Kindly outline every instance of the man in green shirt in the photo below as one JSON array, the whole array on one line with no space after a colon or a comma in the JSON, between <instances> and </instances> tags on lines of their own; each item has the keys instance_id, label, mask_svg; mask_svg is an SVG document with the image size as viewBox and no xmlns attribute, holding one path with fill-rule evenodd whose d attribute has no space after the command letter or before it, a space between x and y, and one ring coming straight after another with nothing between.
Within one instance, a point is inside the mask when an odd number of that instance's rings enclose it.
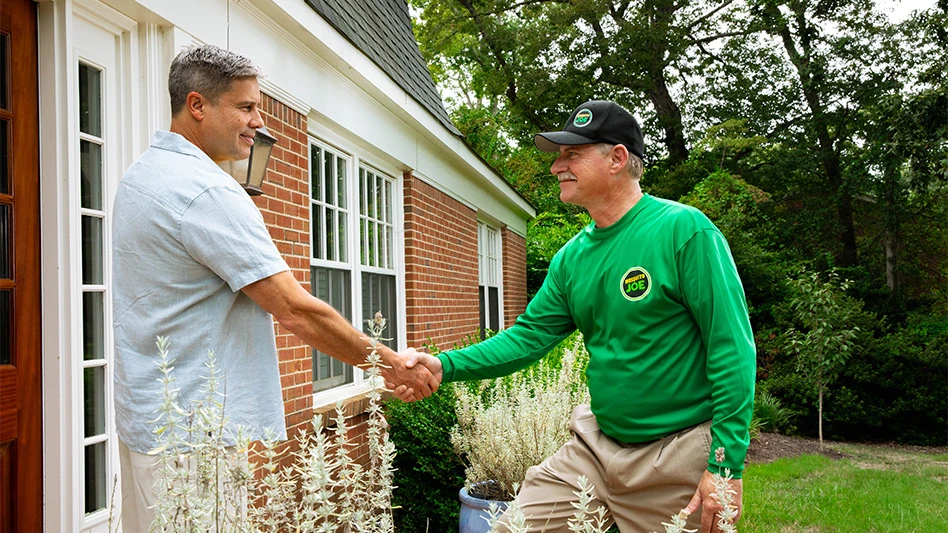
<instances>
[{"instance_id":1,"label":"man in green shirt","mask_svg":"<svg viewBox=\"0 0 948 533\"><path fill-rule=\"evenodd\" d=\"M604 506L623 533L656 531L684 506L690 511L689 526L708 533L719 531L714 515L721 507L715 499L711 473L730 469L738 514L741 507L743 463L749 442L749 427L753 406L756 353L743 289L725 238L706 216L695 208L643 194L641 188L643 137L633 115L613 101L589 101L576 108L561 131L537 134L534 141L539 149L560 154L550 169L559 179L561 201L585 207L594 221L570 240L554 257L543 285L517 323L484 342L437 356L415 356L445 382L491 378L512 373L533 363L576 329L581 331L590 354L587 375L592 403L575 409L570 425L574 437L548 460L529 471L518 498L533 531L566 531L579 475L586 475L595 486L598 505Z\"/></svg>"}]
</instances>

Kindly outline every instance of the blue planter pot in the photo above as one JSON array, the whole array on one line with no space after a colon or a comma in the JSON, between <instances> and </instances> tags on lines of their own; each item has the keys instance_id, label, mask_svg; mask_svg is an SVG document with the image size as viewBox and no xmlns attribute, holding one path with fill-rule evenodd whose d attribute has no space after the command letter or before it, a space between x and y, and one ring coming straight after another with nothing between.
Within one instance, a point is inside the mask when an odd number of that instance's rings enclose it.
<instances>
[{"instance_id":1,"label":"blue planter pot","mask_svg":"<svg viewBox=\"0 0 948 533\"><path fill-rule=\"evenodd\" d=\"M483 499L470 495L466 488L462 488L459 493L459 497L461 504L460 508L459 529L459 533L488 533L490 529L488 523L490 517L489 510L492 503L496 504L500 512L504 511L507 507L509 502L500 500L491 500ZM492 482L481 482L474 485L474 487L490 483Z\"/></svg>"}]
</instances>

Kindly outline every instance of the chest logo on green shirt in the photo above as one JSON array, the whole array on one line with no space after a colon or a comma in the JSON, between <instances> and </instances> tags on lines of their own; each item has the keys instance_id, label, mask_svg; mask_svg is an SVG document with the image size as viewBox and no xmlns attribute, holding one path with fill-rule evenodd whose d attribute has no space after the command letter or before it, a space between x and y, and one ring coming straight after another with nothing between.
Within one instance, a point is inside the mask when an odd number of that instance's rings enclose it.
<instances>
[{"instance_id":1,"label":"chest logo on green shirt","mask_svg":"<svg viewBox=\"0 0 948 533\"><path fill-rule=\"evenodd\" d=\"M651 288L651 281L649 273L643 267L633 267L626 272L621 281L620 290L625 298L631 301L638 301L645 297L649 292Z\"/></svg>"}]
</instances>

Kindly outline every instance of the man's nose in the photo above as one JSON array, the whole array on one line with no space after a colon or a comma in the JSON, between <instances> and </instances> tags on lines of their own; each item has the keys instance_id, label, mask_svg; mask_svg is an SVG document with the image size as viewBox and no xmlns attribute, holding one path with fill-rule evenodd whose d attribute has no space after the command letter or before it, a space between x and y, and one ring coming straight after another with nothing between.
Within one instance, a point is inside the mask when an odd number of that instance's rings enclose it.
<instances>
[{"instance_id":1,"label":"man's nose","mask_svg":"<svg viewBox=\"0 0 948 533\"><path fill-rule=\"evenodd\" d=\"M551 174L557 175L563 171L567 170L567 166L564 161L562 156L558 156L556 160L553 163L551 167Z\"/></svg>"},{"instance_id":2,"label":"man's nose","mask_svg":"<svg viewBox=\"0 0 948 533\"><path fill-rule=\"evenodd\" d=\"M253 115L250 125L252 127L255 129L262 127L265 125L262 115L259 111L255 109Z\"/></svg>"}]
</instances>

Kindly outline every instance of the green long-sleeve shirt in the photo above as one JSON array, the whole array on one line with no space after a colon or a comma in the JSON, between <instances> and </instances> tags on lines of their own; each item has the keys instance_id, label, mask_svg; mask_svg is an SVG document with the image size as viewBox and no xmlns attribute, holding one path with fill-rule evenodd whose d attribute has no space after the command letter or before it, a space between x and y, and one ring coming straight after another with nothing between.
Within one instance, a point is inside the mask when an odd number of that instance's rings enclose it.
<instances>
[{"instance_id":1,"label":"green long-sleeve shirt","mask_svg":"<svg viewBox=\"0 0 948 533\"><path fill-rule=\"evenodd\" d=\"M483 342L440 355L446 381L492 378L512 373L536 361L577 328L582 332L590 357L586 373L591 396L591 409L604 433L624 443L647 442L712 419L712 443L708 469L716 472L715 449L725 448L724 467L730 468L735 478L741 477L749 440L748 428L753 410L756 354L743 289L724 236L698 209L645 195L628 213L608 228L586 227L555 255L542 288L514 325Z\"/></svg>"}]
</instances>

